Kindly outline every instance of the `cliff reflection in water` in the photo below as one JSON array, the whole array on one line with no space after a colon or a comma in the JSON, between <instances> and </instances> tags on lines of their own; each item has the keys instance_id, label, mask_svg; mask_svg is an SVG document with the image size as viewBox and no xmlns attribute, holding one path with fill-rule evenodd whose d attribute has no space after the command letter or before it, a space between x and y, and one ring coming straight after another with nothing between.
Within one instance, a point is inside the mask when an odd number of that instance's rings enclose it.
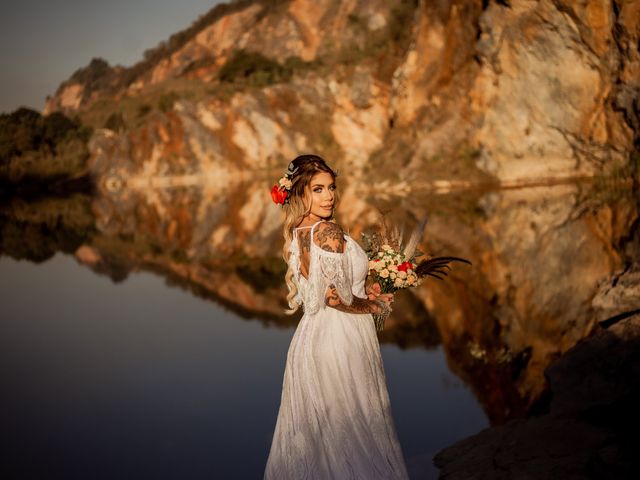
<instances>
[{"instance_id":1,"label":"cliff reflection in water","mask_svg":"<svg viewBox=\"0 0 640 480\"><path fill-rule=\"evenodd\" d=\"M456 265L446 281L428 280L420 288L398 294L395 310L380 338L404 348L432 348L442 343L451 369L471 387L493 424L529 412L543 396L545 385L543 372L550 362L592 331L597 322L615 313L602 299L602 287L638 257L638 202L629 190L608 190L589 184L571 184L443 195L416 194L394 199L367 199L365 186L346 184L337 217L354 238L377 221L377 208L392 210L394 219L409 226L424 214L430 216L421 250L436 255L452 254L470 259L474 266ZM122 281L133 270L143 269L155 272L171 283L223 305L244 318L258 318L270 326L293 327L299 318L281 314L285 306L284 263L281 258L281 212L268 200L268 181L256 180L232 186L193 186L104 190L97 198L79 196L31 201L9 200L0 208L2 254L39 262L59 251L68 252L97 273Z\"/></svg>"}]
</instances>

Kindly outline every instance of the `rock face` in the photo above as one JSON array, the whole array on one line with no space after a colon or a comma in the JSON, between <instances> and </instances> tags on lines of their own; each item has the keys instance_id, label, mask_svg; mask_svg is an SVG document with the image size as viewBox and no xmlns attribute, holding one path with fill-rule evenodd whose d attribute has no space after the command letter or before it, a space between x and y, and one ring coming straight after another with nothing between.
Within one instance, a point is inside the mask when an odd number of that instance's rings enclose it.
<instances>
[{"instance_id":1,"label":"rock face","mask_svg":"<svg viewBox=\"0 0 640 480\"><path fill-rule=\"evenodd\" d=\"M517 179L527 175L534 177L561 177L570 172L577 175L588 175L607 163L622 163L633 142L633 132L621 121L623 117L616 109L616 100L621 93L618 84L625 73L621 67L624 54L617 42L615 33L623 20L615 15L616 5L612 2L597 1L577 3L548 0L539 2L513 2L511 8L500 8L495 4L480 16L481 35L476 46L483 62L471 92L474 105L482 117L482 126L475 132L474 140L482 151L484 166L502 179Z\"/></svg>"},{"instance_id":2,"label":"rock face","mask_svg":"<svg viewBox=\"0 0 640 480\"><path fill-rule=\"evenodd\" d=\"M293 0L275 2L245 1L219 6L188 30L173 37L169 47L151 52L146 60L130 68L111 68L99 62L73 75L47 103L46 112L57 110L91 112L99 107L101 99L123 100L138 96L176 80L188 79L208 85L219 85L218 74L237 48L257 52L281 63L294 57L300 66L312 61L323 67L294 68L293 77L283 83L255 88L239 87L228 96L213 92L173 104L182 106L156 114L128 129L131 140L154 129L157 122L174 123L166 138L151 138L149 142L191 145L177 158L161 159L173 170L173 163L191 165L192 173L199 173L199 157L211 153L251 167L282 166L298 151L318 151L355 174L381 178L442 180L495 181L510 185L544 179L583 176L623 166L638 145L640 57L637 47L640 10L636 2L589 0L578 3L559 0L492 2L409 0L383 1ZM133 158L145 156L133 140L130 154Z\"/></svg>"},{"instance_id":3,"label":"rock face","mask_svg":"<svg viewBox=\"0 0 640 480\"><path fill-rule=\"evenodd\" d=\"M94 204L101 233L155 238L163 247L185 252L191 262L215 253L229 256L239 244L245 256L274 255L281 240L278 214L265 194L292 156L311 151L324 155L341 173L342 204L338 217L355 235L377 219L369 198L398 193L409 222L431 212L426 241L432 253L459 255L475 262L472 274L460 269L448 282L419 290L416 303L431 313L454 371L471 384L494 424L527 412L545 391L544 368L594 329L598 321L615 315L610 305L624 298L611 280L615 273L625 283L629 255L621 251L637 224L638 205L584 199L580 185L539 186L482 193L471 201L454 197L450 210L441 199L429 197L430 189L451 190L484 182L509 186L584 176L625 167L639 147L638 100L640 61L637 47L640 3L610 0L410 1L240 1L221 7L137 66L113 69L98 61L63 84L46 108L73 110L91 123L108 107L126 118L124 130L98 129L90 144L90 165L102 194ZM268 56L259 81L220 82L221 69L231 65L237 48ZM291 75L267 80L275 65L291 67ZM155 106L159 95L173 93Z\"/></svg>"},{"instance_id":4,"label":"rock face","mask_svg":"<svg viewBox=\"0 0 640 480\"><path fill-rule=\"evenodd\" d=\"M639 423L635 412L640 395L640 315L636 315L581 342L547 370L552 396L548 413L525 420L516 420L501 426L489 428L442 451L435 457L434 462L441 470L440 479L573 478L596 478L627 479L636 478L640 465L635 447Z\"/></svg>"},{"instance_id":5,"label":"rock face","mask_svg":"<svg viewBox=\"0 0 640 480\"><path fill-rule=\"evenodd\" d=\"M487 193L467 202L447 196L438 201L419 197L401 205L417 218L425 211L431 212L425 235L426 251L436 255L452 254L473 260L472 268L455 268L446 282L431 281L416 293L435 320L452 369L471 386L493 424L524 415L534 406L546 389L544 371L548 365L596 328L599 321L625 311L623 303L611 308L618 298L625 298L629 310L633 310L633 277L619 276L625 266L637 264L640 257L635 251L639 245L636 227L640 210L632 194L618 199L604 199L602 194L579 185L556 185L503 190ZM608 292L607 297L600 300L603 291Z\"/></svg>"},{"instance_id":6,"label":"rock face","mask_svg":"<svg viewBox=\"0 0 640 480\"><path fill-rule=\"evenodd\" d=\"M544 371L551 362L589 334L603 320L635 307L632 271L620 275L625 266L637 262L639 206L631 191L618 198L602 198L596 187L586 188L584 183L489 191L470 198L447 195L410 195L394 211L393 223L409 225L426 213L429 219L421 251L436 255L456 255L472 260L473 266L456 266L445 282L430 279L420 288L399 294L406 301L406 312L398 308L388 323L389 332L407 330L431 332L422 344L433 345L433 338L440 338L451 369L472 388L492 423L498 423L526 414L546 391ZM220 156L207 175L184 175L162 176L154 173L159 166L147 158L149 174L120 179L117 168L93 202L97 229L106 236L143 239L162 251L174 253L184 263L151 257L143 259L132 253L140 262L161 264L191 280L207 277L189 273L204 264L226 258L247 259L254 263L270 262L261 274L273 288L267 294L283 299L281 250L282 244L281 211L267 199L271 178L246 178ZM387 206L369 202L364 193L369 185L353 180L342 193L337 218L356 240L361 232L379 221L375 208ZM94 146L97 160L108 162L118 156L114 148L128 149L107 136L102 144ZM253 274L242 261L227 270L246 271Z\"/></svg>"}]
</instances>

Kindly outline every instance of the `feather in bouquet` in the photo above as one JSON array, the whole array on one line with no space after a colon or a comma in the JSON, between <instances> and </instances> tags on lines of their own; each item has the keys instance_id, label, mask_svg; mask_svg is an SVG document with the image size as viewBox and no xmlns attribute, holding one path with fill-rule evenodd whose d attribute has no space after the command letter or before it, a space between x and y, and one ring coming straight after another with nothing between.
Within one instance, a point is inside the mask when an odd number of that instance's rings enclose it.
<instances>
[{"instance_id":1,"label":"feather in bouquet","mask_svg":"<svg viewBox=\"0 0 640 480\"><path fill-rule=\"evenodd\" d=\"M430 256L418 262L417 258L425 255L417 250L417 246L422 238L427 219L423 218L414 229L407 243L403 245L403 229L396 226L391 227L387 222L386 218L382 214L382 221L377 231L372 233L362 233L362 240L369 259L369 276L370 283L378 283L381 288L381 293L393 293L401 289L418 286L422 281L423 277L430 276L441 279L448 274L447 270L451 270L449 263L457 261L471 265L470 261L459 257L449 256L434 257ZM386 316L381 314L373 314L377 331L383 330Z\"/></svg>"}]
</instances>

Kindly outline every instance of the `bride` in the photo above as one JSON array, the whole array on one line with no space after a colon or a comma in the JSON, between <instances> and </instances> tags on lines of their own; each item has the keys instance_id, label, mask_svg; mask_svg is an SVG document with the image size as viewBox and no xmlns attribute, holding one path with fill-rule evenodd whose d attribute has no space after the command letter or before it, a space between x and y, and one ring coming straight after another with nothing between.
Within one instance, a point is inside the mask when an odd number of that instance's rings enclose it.
<instances>
[{"instance_id":1,"label":"bride","mask_svg":"<svg viewBox=\"0 0 640 480\"><path fill-rule=\"evenodd\" d=\"M286 174L272 190L272 199L284 207L284 257L288 265L285 280L289 290L287 298L292 314L302 305L304 314L294 334L288 351L280 407L264 476L265 480L302 479L407 479L408 475L393 421L382 361L372 313L389 314L393 296L372 288L368 296L364 289L369 259L361 247L332 221L336 200L336 174L320 156L302 154L291 162Z\"/></svg>"}]
</instances>

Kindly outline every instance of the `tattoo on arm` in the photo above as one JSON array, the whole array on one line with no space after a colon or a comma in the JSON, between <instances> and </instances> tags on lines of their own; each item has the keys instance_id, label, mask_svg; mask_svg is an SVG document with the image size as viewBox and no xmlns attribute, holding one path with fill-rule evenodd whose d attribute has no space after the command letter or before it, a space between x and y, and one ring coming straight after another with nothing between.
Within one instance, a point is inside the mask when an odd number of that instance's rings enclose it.
<instances>
[{"instance_id":1,"label":"tattoo on arm","mask_svg":"<svg viewBox=\"0 0 640 480\"><path fill-rule=\"evenodd\" d=\"M340 298L334 285L330 285L325 296L325 301L326 305L347 313L363 314L372 313L380 313L381 309L378 304L370 300L354 296L351 305L345 305Z\"/></svg>"},{"instance_id":2,"label":"tattoo on arm","mask_svg":"<svg viewBox=\"0 0 640 480\"><path fill-rule=\"evenodd\" d=\"M343 231L337 224L330 222L322 222L314 232L313 241L321 248L326 251L337 253L343 253L345 248L345 241ZM380 313L381 309L378 304L367 299L354 296L351 305L345 305L340 298L334 285L330 285L325 296L325 305L347 313L363 314L374 313Z\"/></svg>"},{"instance_id":3,"label":"tattoo on arm","mask_svg":"<svg viewBox=\"0 0 640 480\"><path fill-rule=\"evenodd\" d=\"M322 222L314 232L314 236L313 241L321 248L326 251L340 253L344 252L345 243L343 231L337 224L330 222Z\"/></svg>"}]
</instances>

